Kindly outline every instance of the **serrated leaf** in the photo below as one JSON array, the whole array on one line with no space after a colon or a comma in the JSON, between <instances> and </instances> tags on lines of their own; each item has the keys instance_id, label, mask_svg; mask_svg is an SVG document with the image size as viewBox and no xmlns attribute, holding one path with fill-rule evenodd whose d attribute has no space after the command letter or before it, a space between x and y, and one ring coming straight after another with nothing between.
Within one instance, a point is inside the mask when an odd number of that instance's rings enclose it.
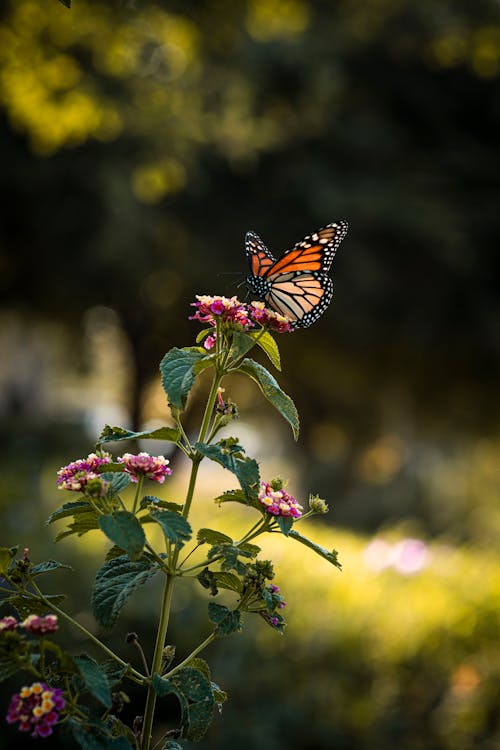
<instances>
[{"instance_id":1,"label":"serrated leaf","mask_svg":"<svg viewBox=\"0 0 500 750\"><path fill-rule=\"evenodd\" d=\"M108 497L115 497L125 490L131 483L131 478L129 474L123 471L117 472L111 472L103 471L100 476L105 481L109 483L106 493Z\"/></svg>"},{"instance_id":2,"label":"serrated leaf","mask_svg":"<svg viewBox=\"0 0 500 750\"><path fill-rule=\"evenodd\" d=\"M215 502L220 504L226 502L236 502L248 506L249 504L247 501L245 493L240 489L236 489L234 490L230 490L225 492L221 495L215 498ZM250 504L255 506L254 501Z\"/></svg>"},{"instance_id":3,"label":"serrated leaf","mask_svg":"<svg viewBox=\"0 0 500 750\"><path fill-rule=\"evenodd\" d=\"M165 426L153 430L138 432L129 431L119 427L112 427L106 424L97 442L97 446L110 442L116 442L128 440L157 440L178 443L180 436L180 432L178 429Z\"/></svg>"},{"instance_id":4,"label":"serrated leaf","mask_svg":"<svg viewBox=\"0 0 500 750\"><path fill-rule=\"evenodd\" d=\"M186 401L195 379L195 365L208 356L205 351L195 347L181 349L173 347L162 359L160 365L160 370L162 378L162 385L170 403L179 409L185 409Z\"/></svg>"},{"instance_id":5,"label":"serrated leaf","mask_svg":"<svg viewBox=\"0 0 500 750\"><path fill-rule=\"evenodd\" d=\"M170 510L178 513L182 513L183 505L181 504L170 501L166 501L152 495L148 495L143 497L140 503L140 509L153 508L161 508Z\"/></svg>"},{"instance_id":6,"label":"serrated leaf","mask_svg":"<svg viewBox=\"0 0 500 750\"><path fill-rule=\"evenodd\" d=\"M128 670L127 666L121 667L114 660L110 659L100 663L100 668L106 677L110 688L116 688L121 682Z\"/></svg>"},{"instance_id":7,"label":"serrated leaf","mask_svg":"<svg viewBox=\"0 0 500 750\"><path fill-rule=\"evenodd\" d=\"M206 590L210 589L211 596L216 596L218 593L218 588L215 579L215 574L206 566L196 577L199 582Z\"/></svg>"},{"instance_id":8,"label":"serrated leaf","mask_svg":"<svg viewBox=\"0 0 500 750\"><path fill-rule=\"evenodd\" d=\"M191 538L192 530L188 521L181 514L168 510L159 510L153 509L150 513L151 518L160 525L165 536L168 540L180 548Z\"/></svg>"},{"instance_id":9,"label":"serrated leaf","mask_svg":"<svg viewBox=\"0 0 500 750\"><path fill-rule=\"evenodd\" d=\"M75 501L66 503L50 515L46 521L46 525L49 525L56 521L66 517L75 516L81 513L84 513L89 511L93 511L93 507L89 501Z\"/></svg>"},{"instance_id":10,"label":"serrated leaf","mask_svg":"<svg viewBox=\"0 0 500 750\"><path fill-rule=\"evenodd\" d=\"M293 529L288 536L300 542L334 565L340 570L342 570L342 566L338 560L338 554L336 550L332 550L331 552L305 537Z\"/></svg>"},{"instance_id":11,"label":"serrated leaf","mask_svg":"<svg viewBox=\"0 0 500 750\"><path fill-rule=\"evenodd\" d=\"M224 533L214 530L207 528L201 528L197 534L197 541L200 543L207 543L211 545L218 544L232 544L232 539Z\"/></svg>"},{"instance_id":12,"label":"serrated leaf","mask_svg":"<svg viewBox=\"0 0 500 750\"><path fill-rule=\"evenodd\" d=\"M234 574L227 571L219 571L214 573L216 585L220 588L233 591L237 593L241 593L242 589L242 583L240 579Z\"/></svg>"},{"instance_id":13,"label":"serrated leaf","mask_svg":"<svg viewBox=\"0 0 500 750\"><path fill-rule=\"evenodd\" d=\"M85 725L70 718L65 724L65 728L71 732L74 738L83 750L133 750L132 746L126 737L122 735L117 737L112 735L111 730L93 717L92 724Z\"/></svg>"},{"instance_id":14,"label":"serrated leaf","mask_svg":"<svg viewBox=\"0 0 500 750\"><path fill-rule=\"evenodd\" d=\"M194 447L198 452L216 462L231 472L236 476L245 495L248 505L257 497L260 480L259 467L256 461L245 456L245 451L234 438L228 438L220 441L215 444L196 443Z\"/></svg>"},{"instance_id":15,"label":"serrated leaf","mask_svg":"<svg viewBox=\"0 0 500 750\"><path fill-rule=\"evenodd\" d=\"M2 603L8 603L16 609L20 617L24 618L31 614L43 615L52 611L51 605L57 606L63 602L66 598L64 594L45 595L45 599L49 600L47 604L35 596L27 596L19 593L8 597Z\"/></svg>"},{"instance_id":16,"label":"serrated leaf","mask_svg":"<svg viewBox=\"0 0 500 750\"><path fill-rule=\"evenodd\" d=\"M277 343L273 336L267 331L262 331L260 332L252 332L248 334L254 339L256 344L264 351L277 370L281 371L281 366L280 355Z\"/></svg>"},{"instance_id":17,"label":"serrated leaf","mask_svg":"<svg viewBox=\"0 0 500 750\"><path fill-rule=\"evenodd\" d=\"M134 514L128 511L116 511L109 515L100 515L98 522L100 528L107 537L116 545L122 549L127 553L131 560L135 560L139 559L142 553L146 540L143 528Z\"/></svg>"},{"instance_id":18,"label":"serrated leaf","mask_svg":"<svg viewBox=\"0 0 500 750\"><path fill-rule=\"evenodd\" d=\"M94 615L99 623L105 627L111 627L116 621L122 608L131 594L140 586L144 584L153 577L158 570L158 566L148 558L144 556L138 561L131 561L127 556L121 556L105 562L96 575L92 592L92 606Z\"/></svg>"},{"instance_id":19,"label":"serrated leaf","mask_svg":"<svg viewBox=\"0 0 500 750\"><path fill-rule=\"evenodd\" d=\"M212 721L215 702L211 684L204 671L188 666L179 671L169 679L162 678L158 675L153 676L153 686L160 698L173 692L178 699L181 707L181 718L182 736L194 742L198 741L203 737Z\"/></svg>"},{"instance_id":20,"label":"serrated leaf","mask_svg":"<svg viewBox=\"0 0 500 750\"><path fill-rule=\"evenodd\" d=\"M241 615L239 610L231 610L224 606L217 604L214 602L209 602L208 611L210 621L216 625L215 632L218 637L223 637L228 636L235 632L241 630Z\"/></svg>"},{"instance_id":21,"label":"serrated leaf","mask_svg":"<svg viewBox=\"0 0 500 750\"><path fill-rule=\"evenodd\" d=\"M74 659L84 683L89 693L107 708L111 708L111 695L108 680L106 675L94 659L84 653L83 655L75 656Z\"/></svg>"},{"instance_id":22,"label":"serrated leaf","mask_svg":"<svg viewBox=\"0 0 500 750\"><path fill-rule=\"evenodd\" d=\"M253 360L246 358L239 366L236 371L247 375L257 383L266 399L270 402L291 426L295 440L298 440L299 430L299 419L296 407L293 401L280 387L273 375L266 370L263 366Z\"/></svg>"},{"instance_id":23,"label":"serrated leaf","mask_svg":"<svg viewBox=\"0 0 500 750\"><path fill-rule=\"evenodd\" d=\"M52 559L31 567L29 572L31 576L36 576L44 573L51 572L55 570L62 569L73 571L73 567L64 564Z\"/></svg>"},{"instance_id":24,"label":"serrated leaf","mask_svg":"<svg viewBox=\"0 0 500 750\"><path fill-rule=\"evenodd\" d=\"M251 350L255 346L256 342L252 336L240 331L234 331L233 333L231 351L231 355L234 360L239 359Z\"/></svg>"},{"instance_id":25,"label":"serrated leaf","mask_svg":"<svg viewBox=\"0 0 500 750\"><path fill-rule=\"evenodd\" d=\"M13 552L12 548L0 547L0 575L6 575L9 569L11 563L15 555Z\"/></svg>"},{"instance_id":26,"label":"serrated leaf","mask_svg":"<svg viewBox=\"0 0 500 750\"><path fill-rule=\"evenodd\" d=\"M80 537L92 530L98 529L98 513L94 510L83 512L75 516L73 522L69 524L67 528L61 531L56 535L55 540L57 542L66 537L75 534Z\"/></svg>"},{"instance_id":27,"label":"serrated leaf","mask_svg":"<svg viewBox=\"0 0 500 750\"><path fill-rule=\"evenodd\" d=\"M239 546L233 545L213 545L208 554L208 559L212 560L216 557L222 557L220 564L222 569L226 571L233 569L242 576L245 573L247 566L238 559L239 557L250 558L255 557L260 549L254 545L243 545Z\"/></svg>"},{"instance_id":28,"label":"serrated leaf","mask_svg":"<svg viewBox=\"0 0 500 750\"><path fill-rule=\"evenodd\" d=\"M275 518L280 529L285 536L288 536L295 520L291 517L287 517L279 516Z\"/></svg>"}]
</instances>

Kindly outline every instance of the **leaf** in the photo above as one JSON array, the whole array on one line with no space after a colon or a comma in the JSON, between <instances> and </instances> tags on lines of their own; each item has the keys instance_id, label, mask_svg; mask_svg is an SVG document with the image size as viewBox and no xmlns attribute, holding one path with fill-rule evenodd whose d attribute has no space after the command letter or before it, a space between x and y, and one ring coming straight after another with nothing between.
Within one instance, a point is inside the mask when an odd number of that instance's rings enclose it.
<instances>
[{"instance_id":1,"label":"leaf","mask_svg":"<svg viewBox=\"0 0 500 750\"><path fill-rule=\"evenodd\" d=\"M29 572L31 576L36 576L44 573L49 572L60 569L64 569L66 570L73 571L72 567L51 559L39 564L32 567Z\"/></svg>"},{"instance_id":2,"label":"leaf","mask_svg":"<svg viewBox=\"0 0 500 750\"><path fill-rule=\"evenodd\" d=\"M288 395L282 391L273 375L266 370L262 365L250 359L245 359L239 366L236 371L246 374L258 384L267 400L271 403L290 425L292 428L294 439L297 440L299 433L299 417L294 403Z\"/></svg>"},{"instance_id":3,"label":"leaf","mask_svg":"<svg viewBox=\"0 0 500 750\"><path fill-rule=\"evenodd\" d=\"M83 679L85 686L91 695L95 698L107 708L111 708L111 695L107 675L101 669L97 662L88 655L84 654L73 658Z\"/></svg>"},{"instance_id":4,"label":"leaf","mask_svg":"<svg viewBox=\"0 0 500 750\"><path fill-rule=\"evenodd\" d=\"M334 565L340 570L342 570L342 566L338 560L338 554L336 550L332 550L331 552L305 537L293 529L289 534L289 538L293 538L303 544Z\"/></svg>"},{"instance_id":5,"label":"leaf","mask_svg":"<svg viewBox=\"0 0 500 750\"><path fill-rule=\"evenodd\" d=\"M158 508L162 508L170 510L178 513L182 513L183 505L174 502L162 500L154 495L148 495L143 497L140 503L140 509L151 508L149 507Z\"/></svg>"},{"instance_id":6,"label":"leaf","mask_svg":"<svg viewBox=\"0 0 500 750\"><path fill-rule=\"evenodd\" d=\"M131 561L127 556L121 556L105 562L96 575L92 592L92 606L94 615L99 623L105 627L111 627L116 621L120 612L130 595L140 586L144 584L153 577L158 570L157 564L151 561L148 557L144 556L139 561Z\"/></svg>"},{"instance_id":7,"label":"leaf","mask_svg":"<svg viewBox=\"0 0 500 750\"><path fill-rule=\"evenodd\" d=\"M114 660L110 659L103 662L99 665L101 670L105 674L110 688L116 688L121 682L128 670L128 666L119 666Z\"/></svg>"},{"instance_id":8,"label":"leaf","mask_svg":"<svg viewBox=\"0 0 500 750\"><path fill-rule=\"evenodd\" d=\"M145 533L140 523L134 514L129 511L116 511L109 515L100 515L98 522L100 528L107 537L116 545L122 549L127 553L131 560L136 560L140 558L146 541Z\"/></svg>"},{"instance_id":9,"label":"leaf","mask_svg":"<svg viewBox=\"0 0 500 750\"><path fill-rule=\"evenodd\" d=\"M287 517L279 516L275 518L280 529L285 536L289 536L292 527L295 520L291 517Z\"/></svg>"},{"instance_id":10,"label":"leaf","mask_svg":"<svg viewBox=\"0 0 500 750\"><path fill-rule=\"evenodd\" d=\"M206 661L198 657L195 657L189 663L190 667L197 669L202 672L210 683L216 704L220 705L227 700L227 693L220 688L211 678L211 674L209 666Z\"/></svg>"},{"instance_id":11,"label":"leaf","mask_svg":"<svg viewBox=\"0 0 500 750\"><path fill-rule=\"evenodd\" d=\"M231 354L232 358L236 360L242 357L255 346L256 342L251 336L244 332L234 331L232 339Z\"/></svg>"},{"instance_id":12,"label":"leaf","mask_svg":"<svg viewBox=\"0 0 500 750\"><path fill-rule=\"evenodd\" d=\"M109 472L103 471L100 476L105 481L109 483L106 494L110 497L118 495L129 486L131 482L131 478L129 474L123 471L117 472Z\"/></svg>"},{"instance_id":13,"label":"leaf","mask_svg":"<svg viewBox=\"0 0 500 750\"><path fill-rule=\"evenodd\" d=\"M217 604L214 602L209 602L208 611L210 621L216 625L215 632L217 636L222 637L228 636L233 633L241 630L241 615L239 610L231 610L224 606Z\"/></svg>"},{"instance_id":14,"label":"leaf","mask_svg":"<svg viewBox=\"0 0 500 750\"><path fill-rule=\"evenodd\" d=\"M12 548L0 547L0 575L7 575L10 565L12 561L15 556L15 553Z\"/></svg>"},{"instance_id":15,"label":"leaf","mask_svg":"<svg viewBox=\"0 0 500 750\"><path fill-rule=\"evenodd\" d=\"M153 686L160 698L173 692L178 699L181 707L181 718L182 736L192 741L198 741L203 737L212 721L215 701L210 680L203 671L189 666L182 669L169 679L163 678L156 674L152 677Z\"/></svg>"},{"instance_id":16,"label":"leaf","mask_svg":"<svg viewBox=\"0 0 500 750\"><path fill-rule=\"evenodd\" d=\"M108 728L98 720L93 719L92 725L85 725L70 718L65 724L66 728L70 730L74 738L83 750L132 750L132 746L126 737L122 735L114 738Z\"/></svg>"},{"instance_id":17,"label":"leaf","mask_svg":"<svg viewBox=\"0 0 500 750\"><path fill-rule=\"evenodd\" d=\"M190 524L183 516L176 512L168 510L157 510L153 509L150 513L150 517L160 525L166 538L171 542L180 548L192 537L192 530Z\"/></svg>"},{"instance_id":18,"label":"leaf","mask_svg":"<svg viewBox=\"0 0 500 750\"><path fill-rule=\"evenodd\" d=\"M65 600L66 596L61 594L45 595L45 599L49 600L47 604L34 596L28 596L21 594L15 594L4 599L2 603L8 603L16 609L20 617L24 618L31 614L41 615L52 612L52 606L57 606Z\"/></svg>"},{"instance_id":19,"label":"leaf","mask_svg":"<svg viewBox=\"0 0 500 750\"><path fill-rule=\"evenodd\" d=\"M242 589L242 583L240 579L234 574L227 571L221 571L213 573L217 587L233 591L237 593L241 593Z\"/></svg>"},{"instance_id":20,"label":"leaf","mask_svg":"<svg viewBox=\"0 0 500 750\"><path fill-rule=\"evenodd\" d=\"M31 662L28 642L16 631L4 631L0 640L0 682L7 679L18 671L30 669Z\"/></svg>"},{"instance_id":21,"label":"leaf","mask_svg":"<svg viewBox=\"0 0 500 750\"><path fill-rule=\"evenodd\" d=\"M241 546L231 545L214 545L210 550L207 557L211 560L216 557L222 556L220 564L222 569L226 571L233 569L242 576L246 571L247 566L238 559L239 557L250 558L255 557L261 549L255 545L246 544Z\"/></svg>"},{"instance_id":22,"label":"leaf","mask_svg":"<svg viewBox=\"0 0 500 750\"><path fill-rule=\"evenodd\" d=\"M245 493L240 489L236 489L234 490L230 490L225 492L221 495L215 498L215 502L219 504L225 502L236 502L244 505L248 505ZM255 501L250 504L257 508Z\"/></svg>"},{"instance_id":23,"label":"leaf","mask_svg":"<svg viewBox=\"0 0 500 750\"><path fill-rule=\"evenodd\" d=\"M245 451L234 438L226 438L215 444L196 443L194 447L198 452L216 462L231 472L236 476L245 495L248 505L257 497L260 480L259 467L256 461L245 456Z\"/></svg>"},{"instance_id":24,"label":"leaf","mask_svg":"<svg viewBox=\"0 0 500 750\"><path fill-rule=\"evenodd\" d=\"M205 329L204 329L197 334L196 339L196 343L198 344L202 342L207 336L214 333L216 328L212 327L211 328Z\"/></svg>"},{"instance_id":25,"label":"leaf","mask_svg":"<svg viewBox=\"0 0 500 750\"><path fill-rule=\"evenodd\" d=\"M277 370L281 371L281 365L279 349L274 337L267 331L263 331L259 332L252 332L248 335L254 339L256 344L264 351Z\"/></svg>"},{"instance_id":26,"label":"leaf","mask_svg":"<svg viewBox=\"0 0 500 750\"><path fill-rule=\"evenodd\" d=\"M75 502L70 502L66 503L61 507L52 513L48 518L45 525L50 525L55 521L66 517L75 516L81 513L92 511L93 507L89 501L77 501Z\"/></svg>"},{"instance_id":27,"label":"leaf","mask_svg":"<svg viewBox=\"0 0 500 750\"><path fill-rule=\"evenodd\" d=\"M194 382L196 374L194 369L196 364L207 357L207 352L196 347L189 347L181 349L174 347L162 359L160 365L160 370L162 378L162 385L168 397L170 403L179 409L184 409L187 401L188 396Z\"/></svg>"},{"instance_id":28,"label":"leaf","mask_svg":"<svg viewBox=\"0 0 500 750\"><path fill-rule=\"evenodd\" d=\"M218 544L232 544L232 538L223 533L215 530L205 528L201 528L197 534L197 541L200 543L207 543L211 545Z\"/></svg>"},{"instance_id":29,"label":"leaf","mask_svg":"<svg viewBox=\"0 0 500 750\"><path fill-rule=\"evenodd\" d=\"M103 429L96 444L99 445L110 442L116 442L128 440L143 440L147 439L164 441L178 443L180 436L180 432L178 429L165 426L151 431L135 432L118 427L113 427L106 425Z\"/></svg>"},{"instance_id":30,"label":"leaf","mask_svg":"<svg viewBox=\"0 0 500 750\"><path fill-rule=\"evenodd\" d=\"M183 750L181 745L175 741L171 740L167 740L165 744L163 746L162 750Z\"/></svg>"}]
</instances>

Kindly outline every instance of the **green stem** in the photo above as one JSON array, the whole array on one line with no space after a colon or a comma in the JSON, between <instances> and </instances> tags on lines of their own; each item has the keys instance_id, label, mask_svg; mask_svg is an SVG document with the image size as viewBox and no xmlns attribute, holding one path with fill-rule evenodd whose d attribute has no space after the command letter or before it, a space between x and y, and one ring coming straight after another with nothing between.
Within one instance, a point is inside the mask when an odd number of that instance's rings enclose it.
<instances>
[{"instance_id":1,"label":"green stem","mask_svg":"<svg viewBox=\"0 0 500 750\"><path fill-rule=\"evenodd\" d=\"M170 678L184 667L188 665L192 660L194 658L212 642L216 639L216 635L213 631L201 644L188 655L185 659L163 676L166 678Z\"/></svg>"},{"instance_id":2,"label":"green stem","mask_svg":"<svg viewBox=\"0 0 500 750\"><path fill-rule=\"evenodd\" d=\"M40 599L52 610L82 632L87 638L93 642L111 658L122 666L127 668L129 675L142 684L147 683L147 678L139 672L131 667L131 665L123 660L75 619L46 598L35 582L31 582ZM31 592L25 592L29 594Z\"/></svg>"},{"instance_id":3,"label":"green stem","mask_svg":"<svg viewBox=\"0 0 500 750\"><path fill-rule=\"evenodd\" d=\"M135 515L137 508L137 506L141 492L142 492L142 488L144 480L144 476L140 475L138 479L136 491L133 503L133 505L132 511Z\"/></svg>"}]
</instances>

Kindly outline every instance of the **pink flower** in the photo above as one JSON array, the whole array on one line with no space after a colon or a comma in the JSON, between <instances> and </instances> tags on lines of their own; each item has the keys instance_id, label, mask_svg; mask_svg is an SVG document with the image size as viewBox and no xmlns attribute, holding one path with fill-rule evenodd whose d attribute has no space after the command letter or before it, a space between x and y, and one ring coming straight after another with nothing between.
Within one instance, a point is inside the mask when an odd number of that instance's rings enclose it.
<instances>
[{"instance_id":1,"label":"pink flower","mask_svg":"<svg viewBox=\"0 0 500 750\"><path fill-rule=\"evenodd\" d=\"M229 298L221 296L197 295L196 300L191 306L197 308L195 314L188 319L195 320L215 325L216 318L218 318L224 323L240 330L246 330L255 326L250 317L246 306L238 300L236 296Z\"/></svg>"},{"instance_id":2,"label":"pink flower","mask_svg":"<svg viewBox=\"0 0 500 750\"><path fill-rule=\"evenodd\" d=\"M212 335L208 335L205 339L204 343L204 347L206 350L210 350L215 346L216 342L216 338Z\"/></svg>"},{"instance_id":3,"label":"pink flower","mask_svg":"<svg viewBox=\"0 0 500 750\"><path fill-rule=\"evenodd\" d=\"M264 302L254 301L248 307L250 317L262 326L279 333L294 331L292 323L288 318L265 307Z\"/></svg>"},{"instance_id":4,"label":"pink flower","mask_svg":"<svg viewBox=\"0 0 500 750\"><path fill-rule=\"evenodd\" d=\"M15 617L11 616L6 616L0 619L0 632L5 631L9 631L14 630L18 626L19 622Z\"/></svg>"},{"instance_id":5,"label":"pink flower","mask_svg":"<svg viewBox=\"0 0 500 750\"><path fill-rule=\"evenodd\" d=\"M144 451L136 455L127 453L117 459L119 462L124 464L124 469L131 477L132 482L137 482L140 475L152 480L163 484L165 477L173 473L168 466L169 460L162 456L153 457Z\"/></svg>"},{"instance_id":6,"label":"pink flower","mask_svg":"<svg viewBox=\"0 0 500 750\"><path fill-rule=\"evenodd\" d=\"M6 719L9 724L19 723L19 730L24 732L31 731L31 737L46 737L51 735L53 731L52 726L57 723L60 713L66 705L62 690L58 688L50 688L45 682L35 682L30 687L24 686L18 694L13 694L8 710Z\"/></svg>"},{"instance_id":7,"label":"pink flower","mask_svg":"<svg viewBox=\"0 0 500 750\"><path fill-rule=\"evenodd\" d=\"M108 453L100 456L92 453L85 459L80 459L75 461L60 469L57 473L57 481L58 489L65 489L75 491L82 491L90 480L99 478L98 468L104 464L111 462L111 457Z\"/></svg>"},{"instance_id":8,"label":"pink flower","mask_svg":"<svg viewBox=\"0 0 500 750\"><path fill-rule=\"evenodd\" d=\"M39 616L35 614L30 614L20 625L29 632L36 635L44 635L48 633L52 633L58 631L58 619L56 615L51 615Z\"/></svg>"},{"instance_id":9,"label":"pink flower","mask_svg":"<svg viewBox=\"0 0 500 750\"><path fill-rule=\"evenodd\" d=\"M270 484L265 482L261 482L261 489L258 496L259 501L267 512L275 516L299 518L302 514L302 506L290 495L283 489L273 490Z\"/></svg>"}]
</instances>

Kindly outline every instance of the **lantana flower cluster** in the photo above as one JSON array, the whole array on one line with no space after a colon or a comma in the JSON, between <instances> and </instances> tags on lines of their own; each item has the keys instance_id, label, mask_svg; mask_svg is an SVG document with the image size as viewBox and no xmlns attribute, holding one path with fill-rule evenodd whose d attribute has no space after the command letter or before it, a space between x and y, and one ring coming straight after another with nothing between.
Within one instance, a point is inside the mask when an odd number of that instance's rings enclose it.
<instances>
[{"instance_id":1,"label":"lantana flower cluster","mask_svg":"<svg viewBox=\"0 0 500 750\"><path fill-rule=\"evenodd\" d=\"M288 318L265 307L264 302L254 301L247 305L238 300L236 296L229 298L221 296L197 295L196 302L192 303L193 307L197 308L195 314L188 319L195 320L215 326L218 319L238 330L247 331L258 325L278 333L290 332L294 329L292 323ZM215 337L209 334L205 340L204 345L206 349L211 349L215 344Z\"/></svg>"},{"instance_id":2,"label":"lantana flower cluster","mask_svg":"<svg viewBox=\"0 0 500 750\"><path fill-rule=\"evenodd\" d=\"M19 723L19 730L23 732L31 731L32 737L49 737L53 732L53 727L58 721L60 712L65 708L65 700L63 696L63 691L59 688L50 688L45 682L36 682L29 686L25 686L17 693L13 695L8 710L6 719L9 724Z\"/></svg>"},{"instance_id":3,"label":"lantana flower cluster","mask_svg":"<svg viewBox=\"0 0 500 750\"><path fill-rule=\"evenodd\" d=\"M258 500L267 512L275 516L298 518L302 516L302 506L289 494L283 489L273 489L270 483L265 482L261 482L261 488L258 496Z\"/></svg>"},{"instance_id":4,"label":"lantana flower cluster","mask_svg":"<svg viewBox=\"0 0 500 750\"><path fill-rule=\"evenodd\" d=\"M23 621L19 621L15 616L6 616L0 619L0 632L11 631L19 627L24 629L34 635L43 635L56 632L58 629L58 616L51 614L45 615L29 614Z\"/></svg>"},{"instance_id":5,"label":"lantana flower cluster","mask_svg":"<svg viewBox=\"0 0 500 750\"><path fill-rule=\"evenodd\" d=\"M79 459L60 469L57 473L57 484L59 489L78 491L91 490L96 482L101 482L103 492L107 486L97 471L100 467L113 461L111 455L104 453L99 456L92 453L85 459ZM123 464L123 470L130 475L132 482L138 482L139 477L144 477L161 484L172 471L168 466L169 460L162 456L151 456L144 451L136 455L127 453L117 459L118 462Z\"/></svg>"}]
</instances>

